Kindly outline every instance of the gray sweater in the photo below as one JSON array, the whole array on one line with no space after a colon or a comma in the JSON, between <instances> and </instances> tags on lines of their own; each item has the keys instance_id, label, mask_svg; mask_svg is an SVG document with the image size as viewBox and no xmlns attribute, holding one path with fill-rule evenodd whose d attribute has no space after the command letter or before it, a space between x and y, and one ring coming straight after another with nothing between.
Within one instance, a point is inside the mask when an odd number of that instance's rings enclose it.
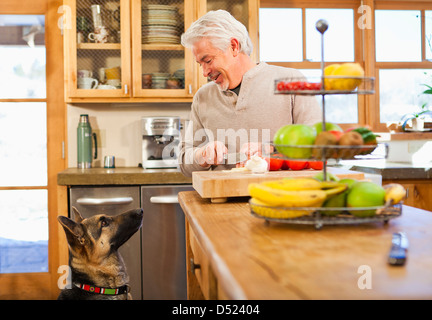
<instances>
[{"instance_id":1,"label":"gray sweater","mask_svg":"<svg viewBox=\"0 0 432 320\"><path fill-rule=\"evenodd\" d=\"M268 142L272 140L275 133L282 126L295 123L312 124L322 121L322 111L315 96L274 94L275 79L288 78L305 78L300 72L294 69L274 66L262 62L244 74L239 95L229 90L222 92L214 82L207 83L198 90L194 97L191 109L190 120L186 125L185 133L182 138L179 158L181 171L187 176L191 176L193 171L230 169L234 165L221 165L205 168L194 162L194 152L200 147L211 141L222 141L227 147L229 153L238 152L243 143L250 142Z\"/></svg>"}]
</instances>

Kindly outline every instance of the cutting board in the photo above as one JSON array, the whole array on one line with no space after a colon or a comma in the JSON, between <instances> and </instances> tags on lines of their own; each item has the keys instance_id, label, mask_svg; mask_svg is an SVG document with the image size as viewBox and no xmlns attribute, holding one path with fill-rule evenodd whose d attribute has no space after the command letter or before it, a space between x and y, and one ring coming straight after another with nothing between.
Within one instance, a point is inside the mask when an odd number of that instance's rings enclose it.
<instances>
[{"instance_id":1,"label":"cutting board","mask_svg":"<svg viewBox=\"0 0 432 320\"><path fill-rule=\"evenodd\" d=\"M195 190L199 193L202 198L210 198L213 203L224 202L230 197L240 197L249 196L248 189L249 183L259 183L264 181L275 180L285 178L291 178L312 177L322 171L309 169L305 170L293 171L289 170L271 171L264 174L254 174L249 171L230 171L226 170L220 171L197 171L192 173L192 183ZM364 173L336 168L328 168L327 172L329 172L340 178L351 178L359 180L364 179Z\"/></svg>"}]
</instances>

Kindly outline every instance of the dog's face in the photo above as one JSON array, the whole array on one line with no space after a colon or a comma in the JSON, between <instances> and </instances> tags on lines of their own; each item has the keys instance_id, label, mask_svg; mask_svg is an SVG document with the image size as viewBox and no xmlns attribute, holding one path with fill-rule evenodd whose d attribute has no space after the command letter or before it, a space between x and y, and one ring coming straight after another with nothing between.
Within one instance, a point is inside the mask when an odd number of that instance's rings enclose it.
<instances>
[{"instance_id":1,"label":"dog's face","mask_svg":"<svg viewBox=\"0 0 432 320\"><path fill-rule=\"evenodd\" d=\"M70 250L73 256L83 258L89 262L99 263L104 259L114 252L130 238L141 227L143 215L142 209L131 210L117 216L95 215L89 218L83 219L77 209L73 207L75 217L75 221L63 216L57 217L65 231Z\"/></svg>"}]
</instances>

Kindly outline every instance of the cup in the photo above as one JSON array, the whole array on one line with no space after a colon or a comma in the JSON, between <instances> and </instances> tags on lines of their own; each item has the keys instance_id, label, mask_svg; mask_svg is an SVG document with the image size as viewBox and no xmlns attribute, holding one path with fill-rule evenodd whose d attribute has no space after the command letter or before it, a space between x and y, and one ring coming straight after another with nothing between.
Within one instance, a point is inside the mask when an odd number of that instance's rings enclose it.
<instances>
[{"instance_id":1,"label":"cup","mask_svg":"<svg viewBox=\"0 0 432 320\"><path fill-rule=\"evenodd\" d=\"M106 43L108 42L109 32L107 28L103 26L99 26L101 27L96 27L94 32L90 33L89 32L88 38L89 40L94 42L97 43Z\"/></svg>"},{"instance_id":2,"label":"cup","mask_svg":"<svg viewBox=\"0 0 432 320\"><path fill-rule=\"evenodd\" d=\"M98 70L98 74L99 82L101 83L105 83L106 76L105 73L105 68L99 68Z\"/></svg>"},{"instance_id":3,"label":"cup","mask_svg":"<svg viewBox=\"0 0 432 320\"><path fill-rule=\"evenodd\" d=\"M91 78L93 75L92 71L88 70L78 70L77 73L77 77L80 78Z\"/></svg>"},{"instance_id":4,"label":"cup","mask_svg":"<svg viewBox=\"0 0 432 320\"><path fill-rule=\"evenodd\" d=\"M94 27L95 29L102 26L101 8L101 6L99 5L91 5L92 16L93 20Z\"/></svg>"},{"instance_id":5,"label":"cup","mask_svg":"<svg viewBox=\"0 0 432 320\"><path fill-rule=\"evenodd\" d=\"M109 85L116 87L121 87L121 80L119 79L109 79L105 82Z\"/></svg>"},{"instance_id":6,"label":"cup","mask_svg":"<svg viewBox=\"0 0 432 320\"><path fill-rule=\"evenodd\" d=\"M106 78L109 80L116 79L121 79L121 71L120 67L115 67L113 68L106 68L105 71Z\"/></svg>"},{"instance_id":7,"label":"cup","mask_svg":"<svg viewBox=\"0 0 432 320\"><path fill-rule=\"evenodd\" d=\"M108 90L118 89L114 86L110 85L106 84L108 85L99 84L97 87L97 89Z\"/></svg>"},{"instance_id":8,"label":"cup","mask_svg":"<svg viewBox=\"0 0 432 320\"><path fill-rule=\"evenodd\" d=\"M88 77L83 77L85 78L78 78L78 88L81 89L94 89L98 86L98 82L96 79Z\"/></svg>"},{"instance_id":9,"label":"cup","mask_svg":"<svg viewBox=\"0 0 432 320\"><path fill-rule=\"evenodd\" d=\"M105 156L104 159L104 168L115 168L115 157L113 156Z\"/></svg>"}]
</instances>

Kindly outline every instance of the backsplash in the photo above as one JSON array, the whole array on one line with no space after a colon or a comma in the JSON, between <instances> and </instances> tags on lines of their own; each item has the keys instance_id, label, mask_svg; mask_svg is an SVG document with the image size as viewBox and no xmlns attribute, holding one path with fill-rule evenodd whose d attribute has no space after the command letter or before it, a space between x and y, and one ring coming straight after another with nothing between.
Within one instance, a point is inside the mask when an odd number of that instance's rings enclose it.
<instances>
[{"instance_id":1,"label":"backsplash","mask_svg":"<svg viewBox=\"0 0 432 320\"><path fill-rule=\"evenodd\" d=\"M145 116L178 116L183 120L188 120L190 111L190 103L156 103L152 104L127 105L115 104L93 104L67 105L67 118L68 148L67 153L68 167L77 167L77 128L80 114L88 114L90 123L93 131L97 134L98 149L97 151L98 155L97 159L93 161L92 167L103 167L103 159L105 155L114 155L116 167L137 167L142 160L141 118Z\"/></svg>"}]
</instances>

